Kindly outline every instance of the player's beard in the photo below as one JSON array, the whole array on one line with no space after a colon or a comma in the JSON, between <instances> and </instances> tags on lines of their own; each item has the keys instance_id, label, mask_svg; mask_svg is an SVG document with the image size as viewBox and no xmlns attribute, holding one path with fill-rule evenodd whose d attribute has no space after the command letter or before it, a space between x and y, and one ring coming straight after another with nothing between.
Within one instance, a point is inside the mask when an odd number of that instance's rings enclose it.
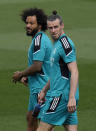
<instances>
[{"instance_id":1,"label":"player's beard","mask_svg":"<svg viewBox=\"0 0 96 131\"><path fill-rule=\"evenodd\" d=\"M28 32L26 29L26 35L28 36L32 36L33 38L38 31L38 28L35 29L31 31L33 32Z\"/></svg>"}]
</instances>

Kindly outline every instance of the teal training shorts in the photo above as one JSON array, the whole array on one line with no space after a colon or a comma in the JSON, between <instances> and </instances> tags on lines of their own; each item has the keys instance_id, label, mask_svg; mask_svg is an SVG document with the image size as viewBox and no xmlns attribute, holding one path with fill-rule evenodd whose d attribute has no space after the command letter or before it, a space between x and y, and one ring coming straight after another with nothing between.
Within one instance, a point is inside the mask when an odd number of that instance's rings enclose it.
<instances>
[{"instance_id":1,"label":"teal training shorts","mask_svg":"<svg viewBox=\"0 0 96 131\"><path fill-rule=\"evenodd\" d=\"M29 100L28 111L33 111L35 107L38 103L38 93L35 93L31 94L30 92ZM40 119L42 115L45 104L44 102L41 106L40 113L39 111L38 119ZM49 98L47 95L46 100Z\"/></svg>"},{"instance_id":2,"label":"teal training shorts","mask_svg":"<svg viewBox=\"0 0 96 131\"><path fill-rule=\"evenodd\" d=\"M58 125L58 126L67 124L70 125L77 125L78 123L77 114L77 110L73 113L69 113L67 109L67 105L68 101L66 101L64 95L60 95L59 97L53 97L55 98L50 97L50 99L46 101L45 106L43 110L43 115L42 113L41 121L42 121L49 124L54 125Z\"/></svg>"},{"instance_id":3,"label":"teal training shorts","mask_svg":"<svg viewBox=\"0 0 96 131\"><path fill-rule=\"evenodd\" d=\"M37 93L31 94L30 92L29 100L28 111L33 111L35 106L37 103L37 96L38 94Z\"/></svg>"}]
</instances>

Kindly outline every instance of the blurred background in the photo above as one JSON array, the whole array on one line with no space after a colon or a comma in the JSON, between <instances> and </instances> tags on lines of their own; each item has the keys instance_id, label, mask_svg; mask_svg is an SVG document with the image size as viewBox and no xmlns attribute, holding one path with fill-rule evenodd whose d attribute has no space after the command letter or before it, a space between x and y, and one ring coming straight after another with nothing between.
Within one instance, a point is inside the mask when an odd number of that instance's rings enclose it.
<instances>
[{"instance_id":1,"label":"blurred background","mask_svg":"<svg viewBox=\"0 0 96 131\"><path fill-rule=\"evenodd\" d=\"M75 44L77 51L77 60L79 71L80 76L79 80L80 90L80 98L78 110L78 116L79 120L78 131L95 131L96 129L96 72L96 13L96 0L0 0L0 130L7 131L26 131L26 115L28 103L28 97L29 93L28 88L19 83L16 84L12 83L12 76L14 71L26 69L27 65L27 51L29 46L31 42L31 37L27 37L25 31L25 25L22 21L20 15L22 11L27 8L33 7L42 8L49 16L53 10L57 10L58 13L63 17L65 28L65 33L72 39ZM54 131L62 131L65 130L61 127L56 127Z\"/></svg>"}]
</instances>

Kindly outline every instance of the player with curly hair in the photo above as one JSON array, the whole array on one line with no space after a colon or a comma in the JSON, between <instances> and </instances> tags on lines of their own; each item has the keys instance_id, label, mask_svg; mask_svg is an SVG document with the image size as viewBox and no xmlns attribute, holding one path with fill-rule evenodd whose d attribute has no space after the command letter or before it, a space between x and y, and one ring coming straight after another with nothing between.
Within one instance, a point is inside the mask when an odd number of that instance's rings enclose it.
<instances>
[{"instance_id":1,"label":"player with curly hair","mask_svg":"<svg viewBox=\"0 0 96 131\"><path fill-rule=\"evenodd\" d=\"M27 116L28 128L27 130L30 131L36 131L38 124L38 119L32 116L32 113L36 104L38 103L38 94L40 91L42 89L49 79L49 64L50 56L52 49L52 44L50 40L46 34L44 32L46 31L47 27L47 17L45 13L44 13L42 9L32 8L31 8L23 11L21 15L22 20L25 22L26 26L26 32L27 36L31 36L32 38L32 42L30 45L28 52L28 68L23 71L18 71L14 73L13 78L13 82L21 81L24 85L27 85L27 81L28 79L29 91L30 89L29 103ZM42 117L41 116L41 114L43 106L42 104L41 109L38 118ZM50 93L46 94L49 95L49 94Z\"/></svg>"}]
</instances>

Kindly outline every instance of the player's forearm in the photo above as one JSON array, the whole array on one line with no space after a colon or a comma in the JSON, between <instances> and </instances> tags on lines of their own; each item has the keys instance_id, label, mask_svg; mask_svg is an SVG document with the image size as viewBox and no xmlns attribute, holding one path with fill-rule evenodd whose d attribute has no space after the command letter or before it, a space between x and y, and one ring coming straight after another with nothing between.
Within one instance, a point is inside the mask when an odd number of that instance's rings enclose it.
<instances>
[{"instance_id":1,"label":"player's forearm","mask_svg":"<svg viewBox=\"0 0 96 131\"><path fill-rule=\"evenodd\" d=\"M34 75L37 71L37 69L33 66L30 67L25 70L20 73L22 73L22 77L27 76Z\"/></svg>"},{"instance_id":2,"label":"player's forearm","mask_svg":"<svg viewBox=\"0 0 96 131\"><path fill-rule=\"evenodd\" d=\"M50 88L50 80L49 80L42 90L46 95L47 92Z\"/></svg>"},{"instance_id":3,"label":"player's forearm","mask_svg":"<svg viewBox=\"0 0 96 131\"><path fill-rule=\"evenodd\" d=\"M23 78L23 76L28 76L33 75L38 72L41 71L42 63L43 62L34 62L34 64L33 64L28 68L25 70L21 72Z\"/></svg>"},{"instance_id":4,"label":"player's forearm","mask_svg":"<svg viewBox=\"0 0 96 131\"><path fill-rule=\"evenodd\" d=\"M79 72L78 74L78 69L74 70L71 74L70 84L70 88L69 99L75 97L75 95L77 88L78 82Z\"/></svg>"}]
</instances>

